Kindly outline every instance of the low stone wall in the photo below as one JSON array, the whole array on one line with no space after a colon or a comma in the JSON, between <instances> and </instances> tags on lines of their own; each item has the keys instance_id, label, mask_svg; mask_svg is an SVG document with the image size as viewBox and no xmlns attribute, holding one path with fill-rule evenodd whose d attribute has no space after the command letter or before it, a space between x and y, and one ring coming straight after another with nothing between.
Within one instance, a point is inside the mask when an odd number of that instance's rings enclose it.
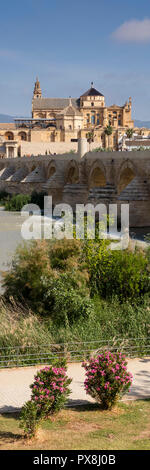
<instances>
[{"instance_id":1,"label":"low stone wall","mask_svg":"<svg viewBox=\"0 0 150 470\"><path fill-rule=\"evenodd\" d=\"M78 143L76 142L26 142L21 141L21 156L36 155L43 155L47 152L48 155L50 151L50 153L53 154L64 154L65 152L69 152L72 150L77 153Z\"/></svg>"}]
</instances>

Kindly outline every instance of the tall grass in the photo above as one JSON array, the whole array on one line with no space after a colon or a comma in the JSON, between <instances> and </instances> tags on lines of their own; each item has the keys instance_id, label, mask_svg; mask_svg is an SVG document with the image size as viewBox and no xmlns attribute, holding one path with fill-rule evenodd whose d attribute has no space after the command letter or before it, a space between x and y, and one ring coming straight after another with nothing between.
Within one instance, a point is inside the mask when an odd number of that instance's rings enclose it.
<instances>
[{"instance_id":1,"label":"tall grass","mask_svg":"<svg viewBox=\"0 0 150 470\"><path fill-rule=\"evenodd\" d=\"M148 296L143 297L143 304L133 306L128 301L121 305L115 297L111 302L101 300L97 297L92 300L93 304L93 310L87 319L80 318L72 324L60 325L48 317L43 319L26 308L21 305L14 303L7 305L1 299L0 306L0 356L1 366L22 365L26 365L38 363L51 362L53 355L65 355L71 361L73 357L76 359L81 359L88 356L88 349L93 351L103 347L110 347L124 349L130 354L135 353L131 349L135 347L138 354L146 354L150 353L150 346L148 351L147 348L150 335L150 300ZM74 354L68 352L72 350Z\"/></svg>"},{"instance_id":2,"label":"tall grass","mask_svg":"<svg viewBox=\"0 0 150 470\"><path fill-rule=\"evenodd\" d=\"M96 244L87 244L85 251L81 242L74 240L54 241L50 243L44 240L31 243L18 249L12 264L11 271L4 276L5 294L0 302L0 347L1 361L8 365L12 364L12 355L21 365L47 361L51 361L51 354L67 354L68 359L73 357L68 352L73 348L78 359L82 357L82 351L89 347L85 343L90 344L90 348L94 350L103 346L126 348L130 353L135 346L138 354L148 353L150 330L150 286L149 282L150 260L149 250L146 254L136 251L134 256L129 250L125 254L113 255L107 253L106 247ZM106 282L111 295L105 296L101 286L105 289ZM130 295L123 297L124 288ZM130 292L130 284L132 288L132 298ZM114 291L122 293L116 296ZM133 262L137 262L136 270ZM125 269L122 261L126 262ZM140 288L143 281L144 288Z\"/></svg>"}]
</instances>

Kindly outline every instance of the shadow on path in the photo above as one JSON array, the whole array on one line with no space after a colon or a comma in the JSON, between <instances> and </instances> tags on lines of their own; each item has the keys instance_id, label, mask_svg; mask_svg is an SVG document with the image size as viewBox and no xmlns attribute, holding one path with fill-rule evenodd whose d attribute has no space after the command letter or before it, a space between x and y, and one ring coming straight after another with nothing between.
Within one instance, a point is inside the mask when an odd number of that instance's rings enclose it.
<instances>
[{"instance_id":1,"label":"shadow on path","mask_svg":"<svg viewBox=\"0 0 150 470\"><path fill-rule=\"evenodd\" d=\"M22 439L23 437L23 435L21 434L16 434L12 432L2 431L0 431L0 439L2 443L2 439L8 439L13 441L17 439L18 441L18 439Z\"/></svg>"},{"instance_id":2,"label":"shadow on path","mask_svg":"<svg viewBox=\"0 0 150 470\"><path fill-rule=\"evenodd\" d=\"M0 407L0 414L6 415L5 414L7 415L7 418L9 414L12 413L16 414L16 418L17 416L21 410L21 407L16 407L4 405L3 407Z\"/></svg>"}]
</instances>

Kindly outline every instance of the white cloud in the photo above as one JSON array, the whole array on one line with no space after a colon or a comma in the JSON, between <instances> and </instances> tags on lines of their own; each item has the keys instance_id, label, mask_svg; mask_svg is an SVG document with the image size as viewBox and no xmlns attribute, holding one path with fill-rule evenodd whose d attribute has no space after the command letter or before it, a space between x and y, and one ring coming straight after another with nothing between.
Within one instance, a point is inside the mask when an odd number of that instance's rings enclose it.
<instances>
[{"instance_id":1,"label":"white cloud","mask_svg":"<svg viewBox=\"0 0 150 470\"><path fill-rule=\"evenodd\" d=\"M124 23L113 32L112 35L113 38L119 41L126 42L131 42L140 43L150 42L150 19L146 18L147 19L139 20L134 19Z\"/></svg>"}]
</instances>

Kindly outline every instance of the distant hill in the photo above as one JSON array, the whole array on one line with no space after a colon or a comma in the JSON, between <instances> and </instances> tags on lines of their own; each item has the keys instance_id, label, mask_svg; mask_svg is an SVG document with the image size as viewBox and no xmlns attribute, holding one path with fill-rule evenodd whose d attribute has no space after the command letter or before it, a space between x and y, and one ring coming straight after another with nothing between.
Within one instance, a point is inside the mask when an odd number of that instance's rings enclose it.
<instances>
[{"instance_id":1,"label":"distant hill","mask_svg":"<svg viewBox=\"0 0 150 470\"><path fill-rule=\"evenodd\" d=\"M1 114L0 115L0 122L3 123L10 123L14 121L14 117L9 115Z\"/></svg>"},{"instance_id":2,"label":"distant hill","mask_svg":"<svg viewBox=\"0 0 150 470\"><path fill-rule=\"evenodd\" d=\"M150 121L146 121L134 120L134 123L135 127L139 127L140 128L141 127L150 128Z\"/></svg>"},{"instance_id":3,"label":"distant hill","mask_svg":"<svg viewBox=\"0 0 150 470\"><path fill-rule=\"evenodd\" d=\"M13 123L15 118L21 117L19 118L23 118L26 116L12 116L4 114L0 114L0 123Z\"/></svg>"},{"instance_id":4,"label":"distant hill","mask_svg":"<svg viewBox=\"0 0 150 470\"><path fill-rule=\"evenodd\" d=\"M0 123L13 123L15 118L19 117L17 116L11 116L6 114L6 115L4 114L0 114ZM139 127L139 128L141 127L150 128L150 121L144 121L138 120L134 120L135 127Z\"/></svg>"}]
</instances>

